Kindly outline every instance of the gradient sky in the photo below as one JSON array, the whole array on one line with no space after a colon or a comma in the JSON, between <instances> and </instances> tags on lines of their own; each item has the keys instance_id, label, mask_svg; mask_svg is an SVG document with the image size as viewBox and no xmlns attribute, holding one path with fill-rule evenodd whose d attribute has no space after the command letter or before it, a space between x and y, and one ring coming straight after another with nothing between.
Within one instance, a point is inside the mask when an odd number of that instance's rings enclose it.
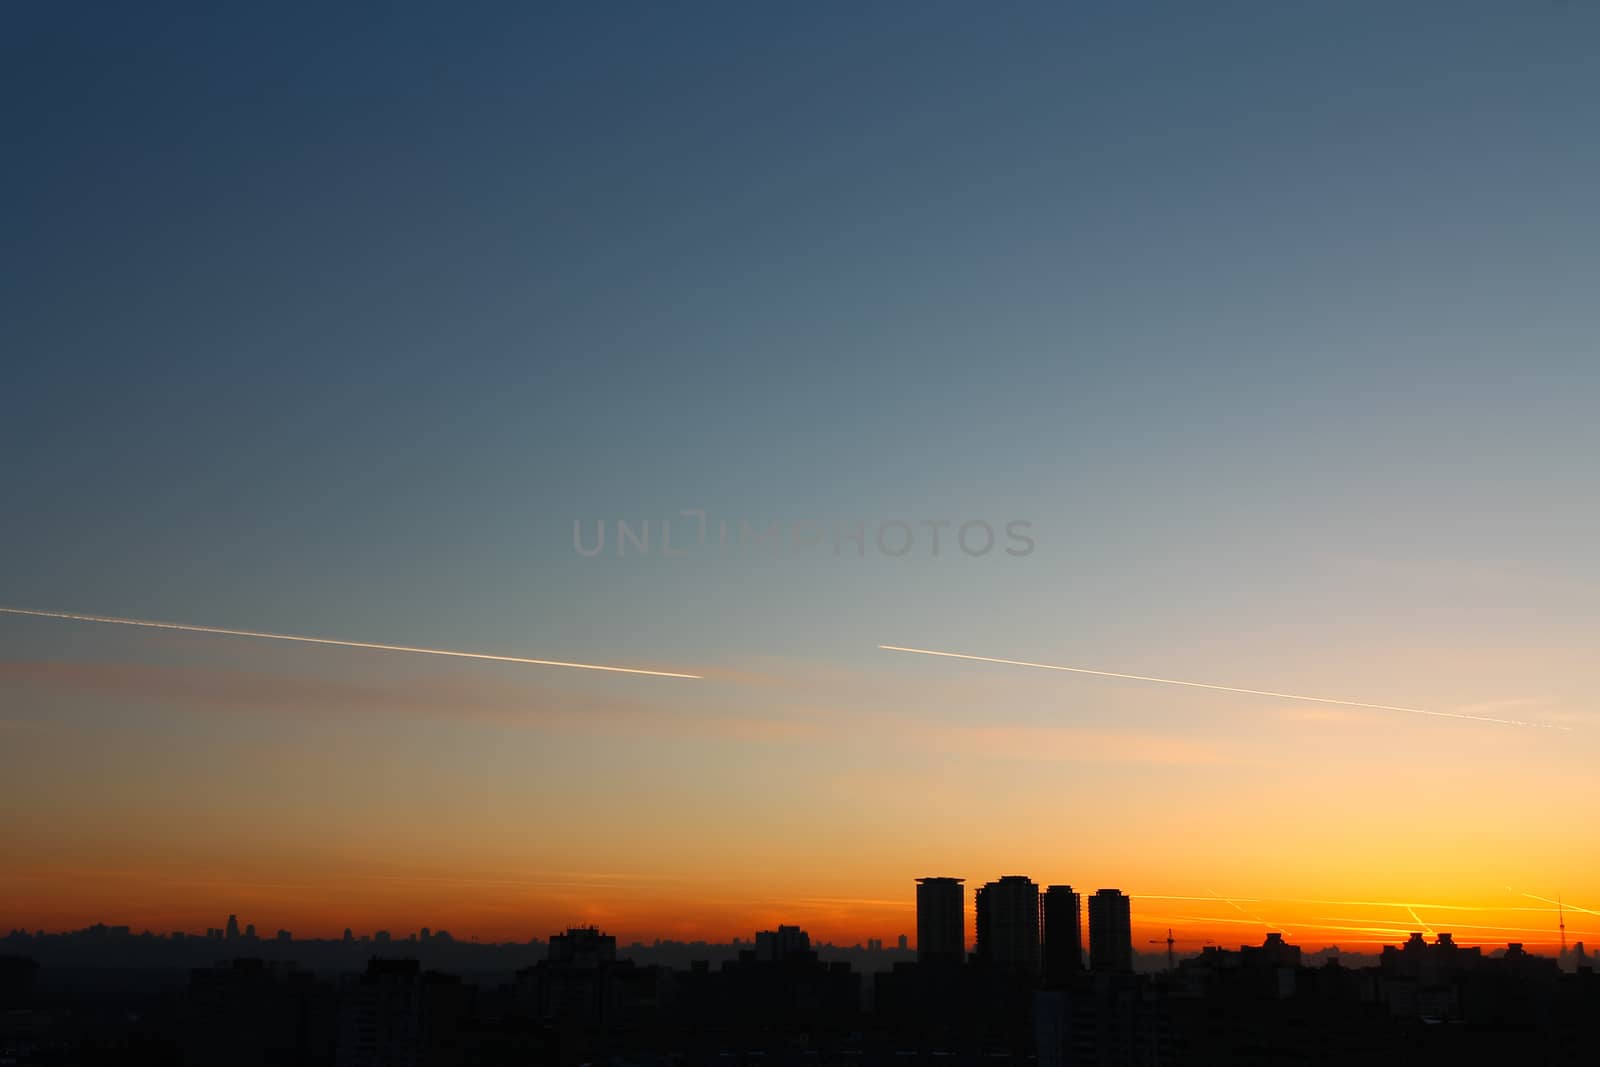
<instances>
[{"instance_id":1,"label":"gradient sky","mask_svg":"<svg viewBox=\"0 0 1600 1067\"><path fill-rule=\"evenodd\" d=\"M1600 276L1599 6L1581 3L1260 3L1141 5L519 5L379 10L193 5L19 5L3 13L5 311L0 317L0 604L702 673L702 681L616 676L0 615L0 928L118 922L165 931L243 920L313 934L382 926L525 939L586 919L624 937L735 936L784 920L844 942L913 932L913 878L1013 874L1133 893L1136 933L1250 942L1277 928L1311 948L1448 928L1463 942L1554 941L1553 897L1570 901L1568 933L1600 941L1595 680L1600 379L1593 280ZM695 507L732 522L1030 521L1031 555L930 555L812 551L579 556L572 524L659 522ZM1556 724L1529 729L880 652L882 642Z\"/></svg>"}]
</instances>

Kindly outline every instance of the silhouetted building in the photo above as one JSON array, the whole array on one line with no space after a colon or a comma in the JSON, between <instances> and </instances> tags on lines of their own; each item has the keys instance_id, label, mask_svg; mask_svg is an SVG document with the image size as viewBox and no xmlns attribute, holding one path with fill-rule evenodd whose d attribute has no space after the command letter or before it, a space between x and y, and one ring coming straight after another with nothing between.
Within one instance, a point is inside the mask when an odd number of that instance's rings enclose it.
<instances>
[{"instance_id":1,"label":"silhouetted building","mask_svg":"<svg viewBox=\"0 0 1600 1067\"><path fill-rule=\"evenodd\" d=\"M230 914L227 921L225 936L228 941L237 940L240 936L240 929L236 915Z\"/></svg>"},{"instance_id":2,"label":"silhouetted building","mask_svg":"<svg viewBox=\"0 0 1600 1067\"><path fill-rule=\"evenodd\" d=\"M1298 968L1301 964L1302 952L1300 947L1285 942L1282 932L1269 932L1261 946L1257 947L1244 946L1239 950L1247 965L1268 966Z\"/></svg>"},{"instance_id":3,"label":"silhouetted building","mask_svg":"<svg viewBox=\"0 0 1600 1067\"><path fill-rule=\"evenodd\" d=\"M267 962L257 959L238 959L191 972L183 1018L182 1049L185 1063L196 1065L312 1065L329 1063L334 1050L334 1005L332 989L291 964Z\"/></svg>"},{"instance_id":4,"label":"silhouetted building","mask_svg":"<svg viewBox=\"0 0 1600 1067\"><path fill-rule=\"evenodd\" d=\"M1081 896L1068 885L1048 886L1041 899L1043 972L1046 983L1058 987L1083 969L1081 924Z\"/></svg>"},{"instance_id":5,"label":"silhouetted building","mask_svg":"<svg viewBox=\"0 0 1600 1067\"><path fill-rule=\"evenodd\" d=\"M389 960L373 958L362 976L346 976L339 993L336 1064L340 1067L412 1067L459 1062L459 1028L467 1006L466 993L458 976L422 971L417 960Z\"/></svg>"},{"instance_id":6,"label":"silhouetted building","mask_svg":"<svg viewBox=\"0 0 1600 1067\"><path fill-rule=\"evenodd\" d=\"M29 1003L39 970L39 964L32 958L12 955L0 955L0 1009L20 1008Z\"/></svg>"},{"instance_id":7,"label":"silhouetted building","mask_svg":"<svg viewBox=\"0 0 1600 1067\"><path fill-rule=\"evenodd\" d=\"M1035 975L1040 972L1040 908L1038 886L1026 876L1005 876L997 881L988 883L976 891L977 934L976 955L981 962L997 970L1013 970Z\"/></svg>"},{"instance_id":8,"label":"silhouetted building","mask_svg":"<svg viewBox=\"0 0 1600 1067\"><path fill-rule=\"evenodd\" d=\"M518 1015L570 1031L594 1031L658 1022L664 1009L669 975L659 967L639 967L629 960L617 961L615 939L593 927L571 928L550 938L547 959L517 972L514 994Z\"/></svg>"},{"instance_id":9,"label":"silhouetted building","mask_svg":"<svg viewBox=\"0 0 1600 1067\"><path fill-rule=\"evenodd\" d=\"M917 957L920 962L960 962L965 956L964 894L963 879L946 877L917 878L917 924L918 936Z\"/></svg>"},{"instance_id":10,"label":"silhouetted building","mask_svg":"<svg viewBox=\"0 0 1600 1067\"><path fill-rule=\"evenodd\" d=\"M846 962L820 962L806 932L795 926L781 926L775 931L758 932L754 948L741 951L737 960L724 963L720 973L721 1001L727 1020L743 1027L803 1030L818 1026L841 1026L858 1016L860 1009L860 978Z\"/></svg>"},{"instance_id":11,"label":"silhouetted building","mask_svg":"<svg viewBox=\"0 0 1600 1067\"><path fill-rule=\"evenodd\" d=\"M808 934L797 926L780 926L774 931L756 932L753 959L763 962L778 962L793 958L812 957Z\"/></svg>"},{"instance_id":12,"label":"silhouetted building","mask_svg":"<svg viewBox=\"0 0 1600 1067\"><path fill-rule=\"evenodd\" d=\"M1464 948L1456 944L1451 933L1439 932L1433 945L1426 943L1421 933L1412 933L1403 946L1385 946L1380 958L1381 992L1392 1013L1401 1016L1418 1016L1440 1020L1463 1020L1468 1013L1463 1002L1463 993L1482 961L1482 953L1479 947Z\"/></svg>"},{"instance_id":13,"label":"silhouetted building","mask_svg":"<svg viewBox=\"0 0 1600 1067\"><path fill-rule=\"evenodd\" d=\"M601 933L595 926L577 928L569 928L565 933L552 935L549 941L547 956L549 961L568 965L593 966L616 961L616 942L614 936Z\"/></svg>"},{"instance_id":14,"label":"silhouetted building","mask_svg":"<svg viewBox=\"0 0 1600 1067\"><path fill-rule=\"evenodd\" d=\"M1034 993L1032 1024L1037 1067L1152 1065L1237 1062L1182 1056L1171 1045L1165 990L1153 984L1146 976L1105 971L1089 974L1080 972L1061 987Z\"/></svg>"},{"instance_id":15,"label":"silhouetted building","mask_svg":"<svg viewBox=\"0 0 1600 1067\"><path fill-rule=\"evenodd\" d=\"M1133 970L1130 903L1129 898L1116 889L1100 889L1088 901L1090 969L1095 971L1128 972Z\"/></svg>"}]
</instances>

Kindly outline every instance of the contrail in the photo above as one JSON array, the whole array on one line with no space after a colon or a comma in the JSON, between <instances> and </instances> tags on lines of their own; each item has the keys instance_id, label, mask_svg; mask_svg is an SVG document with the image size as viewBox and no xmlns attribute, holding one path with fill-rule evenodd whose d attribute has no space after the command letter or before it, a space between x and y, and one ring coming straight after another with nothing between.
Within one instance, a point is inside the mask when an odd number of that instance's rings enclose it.
<instances>
[{"instance_id":1,"label":"contrail","mask_svg":"<svg viewBox=\"0 0 1600 1067\"><path fill-rule=\"evenodd\" d=\"M1129 894L1132 899L1153 900L1210 901L1221 899L1214 894L1207 896L1168 895L1136 894ZM1262 898L1231 898L1228 902L1241 901L1255 903L1261 902Z\"/></svg>"},{"instance_id":2,"label":"contrail","mask_svg":"<svg viewBox=\"0 0 1600 1067\"><path fill-rule=\"evenodd\" d=\"M1288 932L1285 928L1268 922L1260 915L1242 908L1235 900L1223 897L1208 889L1212 896L1230 905L1237 911L1249 917L1259 923L1270 931L1277 931L1287 936Z\"/></svg>"},{"instance_id":3,"label":"contrail","mask_svg":"<svg viewBox=\"0 0 1600 1067\"><path fill-rule=\"evenodd\" d=\"M1598 911L1573 904L1567 904L1558 900L1543 897L1532 893L1523 892L1519 894L1527 898L1537 900L1547 904L1555 905L1559 908L1563 908L1591 915L1600 915L1600 911ZM1509 892L1519 892L1510 888L1506 887Z\"/></svg>"},{"instance_id":4,"label":"contrail","mask_svg":"<svg viewBox=\"0 0 1600 1067\"><path fill-rule=\"evenodd\" d=\"M215 627L114 617L0 607L0 613L15 615L69 620L240 637L245 637L384 651L409 653L542 666L546 666L684 679L700 679L700 675L619 666L548 660L462 651L403 646L309 636L231 629Z\"/></svg>"},{"instance_id":5,"label":"contrail","mask_svg":"<svg viewBox=\"0 0 1600 1067\"><path fill-rule=\"evenodd\" d=\"M1437 937L1436 933L1433 928L1424 921L1413 907L1407 905L1406 909L1411 916L1418 924L1422 926L1424 932L1431 937Z\"/></svg>"},{"instance_id":6,"label":"contrail","mask_svg":"<svg viewBox=\"0 0 1600 1067\"><path fill-rule=\"evenodd\" d=\"M1324 697L1259 690L1199 682L1049 664L900 646L878 645L883 650L1074 673L1285 699L1481 722L1510 726L1546 728L1567 731L1568 727L1552 724L1352 701Z\"/></svg>"}]
</instances>

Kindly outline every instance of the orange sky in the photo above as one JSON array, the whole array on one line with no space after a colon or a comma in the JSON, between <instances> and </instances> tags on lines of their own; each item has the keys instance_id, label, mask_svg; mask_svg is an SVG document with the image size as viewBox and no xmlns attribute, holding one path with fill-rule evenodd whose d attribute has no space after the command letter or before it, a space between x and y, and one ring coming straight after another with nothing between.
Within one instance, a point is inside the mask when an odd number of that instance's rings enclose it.
<instances>
[{"instance_id":1,"label":"orange sky","mask_svg":"<svg viewBox=\"0 0 1600 1067\"><path fill-rule=\"evenodd\" d=\"M1591 778L1584 719L1564 734L1217 693L1191 693L991 667L867 659L849 666L776 658L713 668L702 683L597 678L252 645L168 642L159 635L103 634L92 658L1 662L4 817L0 821L0 926L57 929L103 921L160 931L218 926L230 912L264 932L287 928L302 936L427 926L485 940L541 938L572 923L593 921L627 941L665 937L725 940L788 921L841 945L914 934L913 881L926 874L965 876L970 888L1004 874L1131 893L1137 942L1175 934L1181 945L1257 943L1272 929L1307 947L1391 944L1412 930L1453 932L1461 943L1553 945L1558 935L1552 898L1567 900L1568 940L1600 940L1600 879L1592 862ZM1432 706L1476 707L1440 691ZM1390 691L1378 672L1360 691Z\"/></svg>"},{"instance_id":2,"label":"orange sky","mask_svg":"<svg viewBox=\"0 0 1600 1067\"><path fill-rule=\"evenodd\" d=\"M219 926L232 911L264 933L287 927L300 936L337 936L347 924L361 933L383 928L402 934L426 926L484 940L527 940L578 923L595 923L626 941L659 937L724 941L783 923L799 923L819 940L852 945L876 936L891 944L903 932L916 942L911 882L883 887L883 897L810 894L798 886L792 893L765 883L750 886L599 871L531 872L527 875L302 873L294 880L274 880L265 863L225 872L153 865L129 856L126 866L108 868L32 865L6 872L7 927L66 929L104 920L162 932ZM1498 946L1512 940L1554 951L1559 936L1554 898L1509 888L1475 897L1418 894L1413 898L1332 895L1321 898L1213 895L1205 889L1131 887L1136 944L1164 939L1170 926L1182 950L1194 951L1209 940L1225 946L1259 943L1268 931L1281 931L1290 941L1314 949L1333 943L1357 952L1404 940L1407 933L1451 931L1459 943ZM1600 914L1575 902L1564 907L1568 941L1600 942ZM972 922L969 877L968 924Z\"/></svg>"}]
</instances>

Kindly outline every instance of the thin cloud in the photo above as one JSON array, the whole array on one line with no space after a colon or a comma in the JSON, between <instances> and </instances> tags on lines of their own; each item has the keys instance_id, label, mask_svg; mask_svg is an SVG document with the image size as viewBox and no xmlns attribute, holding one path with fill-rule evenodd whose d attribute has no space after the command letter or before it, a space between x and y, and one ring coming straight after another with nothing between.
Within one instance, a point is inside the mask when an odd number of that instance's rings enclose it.
<instances>
[{"instance_id":1,"label":"thin cloud","mask_svg":"<svg viewBox=\"0 0 1600 1067\"><path fill-rule=\"evenodd\" d=\"M603 696L550 685L518 685L488 678L407 678L403 684L367 685L325 678L199 667L97 662L0 661L0 689L40 692L74 692L103 697L120 705L157 705L205 714L283 715L324 720L333 715L354 719L403 716L534 726L543 729L661 734L762 742L786 741L816 733L818 725L803 718L796 719L664 709L632 698Z\"/></svg>"},{"instance_id":2,"label":"thin cloud","mask_svg":"<svg viewBox=\"0 0 1600 1067\"><path fill-rule=\"evenodd\" d=\"M1236 755L1213 743L1151 733L1117 733L1056 726L927 724L920 732L920 743L936 749L968 755L1058 763L1205 765L1242 762Z\"/></svg>"}]
</instances>

